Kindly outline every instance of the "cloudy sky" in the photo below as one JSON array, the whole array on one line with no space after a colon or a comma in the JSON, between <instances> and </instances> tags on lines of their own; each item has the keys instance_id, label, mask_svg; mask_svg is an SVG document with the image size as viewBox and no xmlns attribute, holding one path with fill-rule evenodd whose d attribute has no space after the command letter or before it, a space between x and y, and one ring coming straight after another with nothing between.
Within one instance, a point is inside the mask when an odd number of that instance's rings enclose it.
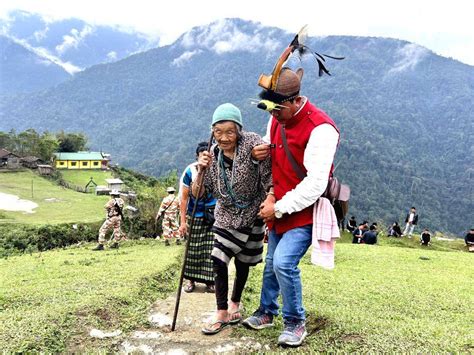
<instances>
[{"instance_id":1,"label":"cloudy sky","mask_svg":"<svg viewBox=\"0 0 474 355\"><path fill-rule=\"evenodd\" d=\"M333 0L329 1L311 0L290 1L276 0L269 1L241 0L228 1L224 0L178 0L168 1L134 0L3 0L0 3L0 16L4 18L9 10L18 9L41 14L53 19L76 17L93 24L103 24L116 25L140 31L160 38L160 44L170 44L180 35L195 26L207 24L215 20L227 17L238 17L285 29L291 32L297 32L302 25L309 24L309 36L339 35L376 36L396 38L411 41L426 47L441 55L455 58L467 64L474 65L474 26L472 22L474 11L474 0L452 0L445 2L422 0Z\"/></svg>"}]
</instances>

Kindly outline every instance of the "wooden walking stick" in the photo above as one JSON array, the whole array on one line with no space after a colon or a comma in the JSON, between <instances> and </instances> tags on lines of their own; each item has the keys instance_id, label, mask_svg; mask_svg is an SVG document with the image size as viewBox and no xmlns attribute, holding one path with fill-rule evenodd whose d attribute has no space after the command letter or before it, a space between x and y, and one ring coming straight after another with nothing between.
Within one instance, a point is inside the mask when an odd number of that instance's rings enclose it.
<instances>
[{"instance_id":1,"label":"wooden walking stick","mask_svg":"<svg viewBox=\"0 0 474 355\"><path fill-rule=\"evenodd\" d=\"M195 202L191 216L189 228L188 237L186 240L185 248L184 259L181 271L175 306L172 324L171 331L175 330L176 323L179 307L183 282L186 264L189 248L190 241L191 239L192 233L191 233L194 222L196 210L197 208L201 193L203 184L201 183L198 187L198 191L195 198ZM196 181L201 181L205 169L202 169L197 176ZM209 140L208 145L207 151L211 151L210 150L212 143L213 138L213 134L211 131L211 136Z\"/></svg>"}]
</instances>

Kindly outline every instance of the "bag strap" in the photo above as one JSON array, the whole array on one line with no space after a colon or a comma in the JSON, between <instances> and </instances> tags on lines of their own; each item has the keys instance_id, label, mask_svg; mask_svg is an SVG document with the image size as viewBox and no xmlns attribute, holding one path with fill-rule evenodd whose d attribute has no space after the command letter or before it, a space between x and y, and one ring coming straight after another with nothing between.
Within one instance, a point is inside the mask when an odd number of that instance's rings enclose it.
<instances>
[{"instance_id":1,"label":"bag strap","mask_svg":"<svg viewBox=\"0 0 474 355\"><path fill-rule=\"evenodd\" d=\"M166 211L172 204L175 200L176 198L176 194L173 199L163 211L162 213L163 215Z\"/></svg>"},{"instance_id":2,"label":"bag strap","mask_svg":"<svg viewBox=\"0 0 474 355\"><path fill-rule=\"evenodd\" d=\"M280 132L284 149L288 159L291 164L293 169L298 177L302 180L306 177L306 175L302 170L300 166L297 163L295 159L291 153L288 146L287 141L285 130L283 125L280 124Z\"/></svg>"}]
</instances>

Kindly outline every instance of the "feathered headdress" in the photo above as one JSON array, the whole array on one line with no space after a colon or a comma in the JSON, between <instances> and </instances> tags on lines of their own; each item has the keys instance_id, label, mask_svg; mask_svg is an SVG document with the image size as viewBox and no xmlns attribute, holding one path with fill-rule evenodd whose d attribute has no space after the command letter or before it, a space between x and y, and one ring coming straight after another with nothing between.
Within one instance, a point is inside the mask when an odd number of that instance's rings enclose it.
<instances>
[{"instance_id":1,"label":"feathered headdress","mask_svg":"<svg viewBox=\"0 0 474 355\"><path fill-rule=\"evenodd\" d=\"M337 60L341 60L345 57L336 57L324 54L317 53L304 44L307 37L307 26L304 26L295 36L287 48L283 51L274 67L271 75L261 74L257 83L265 90L259 95L263 100L258 103L257 107L269 111L280 108L278 104L291 99L293 97L299 93L299 86L297 92L288 95L287 93L278 93L277 86L280 76L286 70L285 64L291 55L296 53L301 62L302 57L306 55L312 55L316 59L318 66L318 72L319 76L326 74L331 75L325 64L326 58L329 58ZM300 81L302 77L302 69L299 69L296 73ZM291 75L287 75L291 78Z\"/></svg>"}]
</instances>

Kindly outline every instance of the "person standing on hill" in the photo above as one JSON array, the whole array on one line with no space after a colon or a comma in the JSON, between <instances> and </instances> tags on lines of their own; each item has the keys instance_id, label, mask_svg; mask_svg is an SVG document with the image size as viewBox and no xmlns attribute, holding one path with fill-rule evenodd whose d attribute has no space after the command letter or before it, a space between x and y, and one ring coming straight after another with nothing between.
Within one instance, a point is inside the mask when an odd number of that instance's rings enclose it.
<instances>
[{"instance_id":1,"label":"person standing on hill","mask_svg":"<svg viewBox=\"0 0 474 355\"><path fill-rule=\"evenodd\" d=\"M214 293L214 275L212 261L210 257L213 246L214 236L212 229L213 222L209 215L215 206L216 201L210 193L199 199L196 209L191 230L188 228L191 222L192 214L196 201L190 192L191 186L196 179L198 174L197 167L198 162L194 162L185 169L181 178L180 191L180 223L179 232L181 236L190 238L188 247L190 251L185 262L184 278L190 281L184 288L185 292L194 292L196 282L206 283L206 292ZM196 149L196 159L208 149L208 142L200 142Z\"/></svg>"},{"instance_id":2,"label":"person standing on hill","mask_svg":"<svg viewBox=\"0 0 474 355\"><path fill-rule=\"evenodd\" d=\"M301 276L298 266L301 259L313 242L313 216L315 204L325 191L333 169L333 162L339 139L339 131L335 123L328 115L312 104L308 98L300 95L301 81L304 69L300 68L296 71L284 67L279 75L275 89L266 89L259 95L263 100L263 104L272 103L271 115L267 128L267 136L271 144L261 145L252 152L256 158L272 155L272 174L274 186L261 207L260 216L264 218L269 226L268 248L265 263L259 308L242 323L249 328L260 330L273 325L273 318L279 314L278 298L281 293L283 303L282 312L284 324L284 329L278 339L278 344L284 346L300 346L307 335L306 326L306 313L303 305ZM332 221L326 220L326 228L340 236L335 216ZM327 199L327 206L323 198L321 203L326 206L327 216L335 212ZM302 178L294 169L290 159L294 160L294 164L306 175Z\"/></svg>"},{"instance_id":3,"label":"person standing on hill","mask_svg":"<svg viewBox=\"0 0 474 355\"><path fill-rule=\"evenodd\" d=\"M249 273L249 269L262 261L264 230L264 222L258 215L260 205L266 196L265 192L271 185L271 163L269 158L259 162L252 159L251 152L254 147L263 143L262 138L255 133L243 131L242 115L239 109L231 103L226 103L217 107L213 114L212 121L213 136L217 143L212 146L210 152L203 152L198 159L199 170L204 172L192 185L193 196L211 193L217 200L215 211L215 222L212 229L215 237L211 255L215 277L215 290L217 311L214 319L203 327L202 332L207 335L216 334L229 325L239 323L242 319L240 305L241 298ZM228 303L228 267L234 257L235 273L232 295Z\"/></svg>"},{"instance_id":4,"label":"person standing on hill","mask_svg":"<svg viewBox=\"0 0 474 355\"><path fill-rule=\"evenodd\" d=\"M167 187L168 196L163 199L158 212L155 219L157 221L163 216L162 224L163 236L165 240L165 245L170 246L170 239L176 238L176 244L180 244L179 236L179 227L177 221L177 216L179 209L180 203L179 199L175 194L175 187Z\"/></svg>"},{"instance_id":5,"label":"person standing on hill","mask_svg":"<svg viewBox=\"0 0 474 355\"><path fill-rule=\"evenodd\" d=\"M416 212L416 208L412 206L409 212L406 217L405 221L406 225L404 230L402 236L408 236L410 239L414 231L414 229L418 222L418 216Z\"/></svg>"},{"instance_id":6,"label":"person standing on hill","mask_svg":"<svg viewBox=\"0 0 474 355\"><path fill-rule=\"evenodd\" d=\"M101 227L99 231L99 235L98 244L93 250L98 251L104 250L104 246L106 242L105 236L108 230L113 229L113 233L114 241L110 248L113 249L119 249L119 242L122 236L121 229L121 223L123 218L123 214L124 200L120 197L120 193L116 190L112 190L110 194L112 198L106 203L104 207L106 210L106 219Z\"/></svg>"}]
</instances>

